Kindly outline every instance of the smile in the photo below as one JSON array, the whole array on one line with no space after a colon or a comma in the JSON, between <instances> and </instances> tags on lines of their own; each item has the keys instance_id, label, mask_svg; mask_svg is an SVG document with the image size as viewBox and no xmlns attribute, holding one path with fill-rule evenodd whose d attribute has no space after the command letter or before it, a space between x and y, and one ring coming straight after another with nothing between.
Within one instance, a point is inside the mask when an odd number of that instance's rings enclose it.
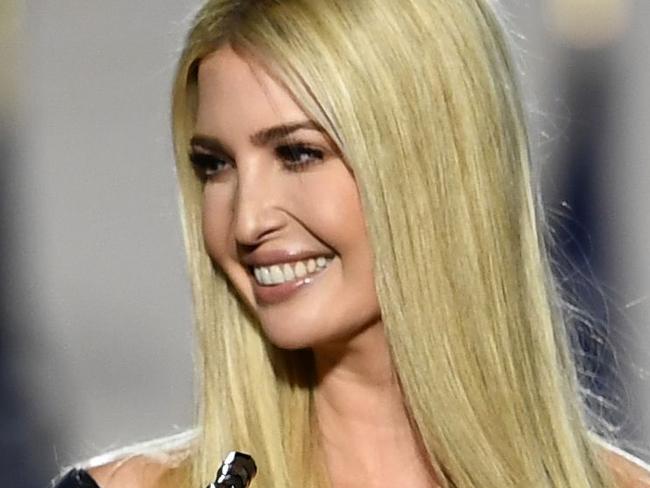
<instances>
[{"instance_id":1,"label":"smile","mask_svg":"<svg viewBox=\"0 0 650 488\"><path fill-rule=\"evenodd\" d=\"M252 271L256 281L259 285L266 286L271 286L296 281L317 273L324 269L329 265L333 258L332 257L320 256L320 257L287 263L280 263L269 266L252 267Z\"/></svg>"}]
</instances>

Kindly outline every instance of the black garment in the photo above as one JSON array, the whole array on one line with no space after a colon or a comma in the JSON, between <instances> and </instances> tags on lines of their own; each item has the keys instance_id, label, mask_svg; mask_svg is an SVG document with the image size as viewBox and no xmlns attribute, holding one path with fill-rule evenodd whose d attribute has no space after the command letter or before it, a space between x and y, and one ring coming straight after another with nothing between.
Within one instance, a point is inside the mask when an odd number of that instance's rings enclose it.
<instances>
[{"instance_id":1,"label":"black garment","mask_svg":"<svg viewBox=\"0 0 650 488\"><path fill-rule=\"evenodd\" d=\"M89 474L84 469L73 469L67 473L53 488L100 488Z\"/></svg>"}]
</instances>

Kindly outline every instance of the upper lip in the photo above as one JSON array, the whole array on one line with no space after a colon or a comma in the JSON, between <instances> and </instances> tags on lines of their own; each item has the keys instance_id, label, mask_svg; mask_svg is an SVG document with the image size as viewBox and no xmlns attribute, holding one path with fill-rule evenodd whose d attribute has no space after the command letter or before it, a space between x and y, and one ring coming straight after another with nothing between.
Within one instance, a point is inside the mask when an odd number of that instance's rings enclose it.
<instances>
[{"instance_id":1,"label":"upper lip","mask_svg":"<svg viewBox=\"0 0 650 488\"><path fill-rule=\"evenodd\" d=\"M297 251L291 251L283 249L276 249L274 250L262 250L254 251L242 258L242 260L247 266L252 267L268 266L281 263L288 263L323 256L333 256L332 252L303 250Z\"/></svg>"}]
</instances>

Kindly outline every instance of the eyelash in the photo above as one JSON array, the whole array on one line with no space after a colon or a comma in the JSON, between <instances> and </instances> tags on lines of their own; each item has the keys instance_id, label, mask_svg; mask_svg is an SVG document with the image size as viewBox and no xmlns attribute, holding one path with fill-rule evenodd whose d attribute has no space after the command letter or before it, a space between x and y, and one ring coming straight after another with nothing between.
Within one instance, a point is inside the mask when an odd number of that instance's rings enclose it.
<instances>
[{"instance_id":1,"label":"eyelash","mask_svg":"<svg viewBox=\"0 0 650 488\"><path fill-rule=\"evenodd\" d=\"M289 171L298 172L313 164L322 161L324 155L322 150L316 149L303 144L279 145L275 150L276 155L281 159L285 161L285 166ZM190 153L189 158L195 170L204 181L214 177L225 170L225 165L230 164L224 159L216 156L212 154L194 151ZM305 155L309 157L305 160L301 157Z\"/></svg>"}]
</instances>

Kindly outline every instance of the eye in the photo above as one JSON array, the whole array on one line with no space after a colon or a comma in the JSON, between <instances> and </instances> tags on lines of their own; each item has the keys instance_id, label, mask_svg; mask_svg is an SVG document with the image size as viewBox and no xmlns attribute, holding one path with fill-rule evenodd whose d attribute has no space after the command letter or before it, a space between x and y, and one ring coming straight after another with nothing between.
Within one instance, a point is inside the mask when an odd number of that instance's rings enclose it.
<instances>
[{"instance_id":1,"label":"eye","mask_svg":"<svg viewBox=\"0 0 650 488\"><path fill-rule=\"evenodd\" d=\"M298 144L291 144L278 146L276 149L276 154L285 161L285 166L292 171L300 171L309 165L318 163L322 161L324 154L322 150L310 147L300 143Z\"/></svg>"},{"instance_id":2,"label":"eye","mask_svg":"<svg viewBox=\"0 0 650 488\"><path fill-rule=\"evenodd\" d=\"M209 179L224 171L230 164L230 163L223 159L219 158L214 155L195 151L189 154L189 158L198 176L203 180Z\"/></svg>"}]
</instances>

